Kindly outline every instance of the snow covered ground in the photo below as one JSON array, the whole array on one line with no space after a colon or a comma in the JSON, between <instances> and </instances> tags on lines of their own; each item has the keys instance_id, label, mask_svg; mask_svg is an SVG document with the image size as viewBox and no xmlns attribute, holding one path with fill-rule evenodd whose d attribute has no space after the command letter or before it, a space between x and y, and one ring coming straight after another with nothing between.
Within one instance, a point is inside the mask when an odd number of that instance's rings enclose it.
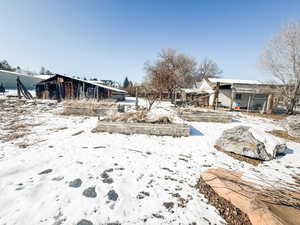
<instances>
[{"instance_id":1,"label":"snow covered ground","mask_svg":"<svg viewBox=\"0 0 300 225\"><path fill-rule=\"evenodd\" d=\"M2 93L0 93L0 99L6 99L6 97L10 95L12 96L16 96L18 95L17 90L18 89L7 89L4 94ZM33 97L37 96L36 95L36 94L35 90L30 89L28 90Z\"/></svg>"},{"instance_id":2,"label":"snow covered ground","mask_svg":"<svg viewBox=\"0 0 300 225\"><path fill-rule=\"evenodd\" d=\"M288 154L280 158L255 166L234 159L225 154L214 149L215 140L221 135L223 130L239 125L247 125L265 130L280 129L278 124L270 120L235 114L236 120L231 124L191 122L191 136L179 138L141 135L128 135L90 132L96 125L97 121L96 117L64 116L60 115L63 106L47 100L38 105L33 100L30 104L20 105L11 104L2 109L0 116L0 224L12 225L39 224L55 225L124 224L226 224L218 213L194 187L201 173L208 168L219 167L244 171L248 174L270 179L290 179L290 173L300 173L300 144L288 142ZM170 103L162 102L153 108L161 113L174 113ZM129 99L126 103L134 105L134 101ZM16 139L14 134L21 134Z\"/></svg>"}]
</instances>

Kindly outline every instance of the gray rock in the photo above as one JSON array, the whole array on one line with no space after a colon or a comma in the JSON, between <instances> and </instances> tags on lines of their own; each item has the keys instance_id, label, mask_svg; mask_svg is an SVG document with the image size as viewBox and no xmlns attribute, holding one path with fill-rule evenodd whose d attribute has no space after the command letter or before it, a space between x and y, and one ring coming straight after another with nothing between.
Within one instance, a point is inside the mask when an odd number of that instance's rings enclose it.
<instances>
[{"instance_id":1,"label":"gray rock","mask_svg":"<svg viewBox=\"0 0 300 225\"><path fill-rule=\"evenodd\" d=\"M90 198L94 198L97 197L97 194L95 190L95 187L88 187L88 188L84 190L82 194L86 197Z\"/></svg>"},{"instance_id":2,"label":"gray rock","mask_svg":"<svg viewBox=\"0 0 300 225\"><path fill-rule=\"evenodd\" d=\"M300 116L298 115L294 116L290 116L287 118L287 122L288 134L295 137L299 137L300 139Z\"/></svg>"},{"instance_id":3,"label":"gray rock","mask_svg":"<svg viewBox=\"0 0 300 225\"><path fill-rule=\"evenodd\" d=\"M264 143L256 138L253 134L249 127L245 126L238 126L224 131L221 137L217 140L216 145L223 151L231 152L248 157L266 161L267 160L272 160L279 153L283 153L286 149L286 144L276 144L272 135L263 133L264 137L262 137L266 143ZM267 152L266 146L271 147L272 154L269 148Z\"/></svg>"},{"instance_id":4,"label":"gray rock","mask_svg":"<svg viewBox=\"0 0 300 225\"><path fill-rule=\"evenodd\" d=\"M107 195L108 195L108 199L114 201L116 201L118 199L118 195L114 190L110 190Z\"/></svg>"},{"instance_id":5,"label":"gray rock","mask_svg":"<svg viewBox=\"0 0 300 225\"><path fill-rule=\"evenodd\" d=\"M69 187L77 188L81 186L82 182L82 180L78 178L74 180L69 183Z\"/></svg>"},{"instance_id":6,"label":"gray rock","mask_svg":"<svg viewBox=\"0 0 300 225\"><path fill-rule=\"evenodd\" d=\"M80 220L76 225L93 225L93 223L91 221L84 219Z\"/></svg>"}]
</instances>

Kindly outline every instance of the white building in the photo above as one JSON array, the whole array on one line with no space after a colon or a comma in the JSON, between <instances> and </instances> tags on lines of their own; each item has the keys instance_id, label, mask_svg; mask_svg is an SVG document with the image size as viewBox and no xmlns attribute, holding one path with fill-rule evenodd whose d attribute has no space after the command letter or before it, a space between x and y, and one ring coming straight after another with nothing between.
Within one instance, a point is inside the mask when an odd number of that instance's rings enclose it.
<instances>
[{"instance_id":1,"label":"white building","mask_svg":"<svg viewBox=\"0 0 300 225\"><path fill-rule=\"evenodd\" d=\"M41 81L45 79L49 78L49 75L30 75L14 72L7 71L3 70L0 70L0 84L4 84L2 85L7 89L15 89L17 88L17 84L16 80L18 76L20 80L27 89L34 89L36 84Z\"/></svg>"},{"instance_id":2,"label":"white building","mask_svg":"<svg viewBox=\"0 0 300 225\"><path fill-rule=\"evenodd\" d=\"M268 84L263 83L255 80L239 80L231 79L209 78L205 78L200 82L196 82L196 88L199 92L208 94L208 101L210 106L212 107L217 87L218 85L219 93L217 99L218 106L222 107L235 108L250 108L254 110L263 108L264 104L267 104L268 100L268 97L272 98L270 102L271 104L273 101L273 95L279 92L278 85Z\"/></svg>"}]
</instances>

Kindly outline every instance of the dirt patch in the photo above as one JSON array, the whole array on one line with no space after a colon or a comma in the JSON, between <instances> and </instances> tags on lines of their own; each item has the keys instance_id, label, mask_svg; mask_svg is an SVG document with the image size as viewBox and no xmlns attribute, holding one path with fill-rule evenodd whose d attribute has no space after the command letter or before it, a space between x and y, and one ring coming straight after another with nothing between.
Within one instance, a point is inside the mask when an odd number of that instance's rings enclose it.
<instances>
[{"instance_id":1,"label":"dirt patch","mask_svg":"<svg viewBox=\"0 0 300 225\"><path fill-rule=\"evenodd\" d=\"M24 136L28 134L25 133L9 133L11 134L4 135L3 140L6 141L13 141L20 138L24 137Z\"/></svg>"},{"instance_id":2,"label":"dirt patch","mask_svg":"<svg viewBox=\"0 0 300 225\"><path fill-rule=\"evenodd\" d=\"M285 114L262 114L258 113L242 112L243 114L251 116L264 118L276 120L283 120L287 118L289 116Z\"/></svg>"},{"instance_id":3,"label":"dirt patch","mask_svg":"<svg viewBox=\"0 0 300 225\"><path fill-rule=\"evenodd\" d=\"M219 196L201 177L197 183L197 187L200 193L201 193L207 198L209 203L215 207L223 218L224 218L228 225L252 225L247 215L237 208L231 203L225 199Z\"/></svg>"},{"instance_id":4,"label":"dirt patch","mask_svg":"<svg viewBox=\"0 0 300 225\"><path fill-rule=\"evenodd\" d=\"M223 151L221 147L217 145L213 146L219 151L220 151L230 156L231 157L243 162L245 162L255 166L257 166L262 163L263 163L263 161L240 155L235 153Z\"/></svg>"},{"instance_id":5,"label":"dirt patch","mask_svg":"<svg viewBox=\"0 0 300 225\"><path fill-rule=\"evenodd\" d=\"M266 132L271 134L277 137L278 137L288 140L295 142L300 143L300 138L297 138L289 135L288 132L289 131L281 130L272 130L270 131L266 131Z\"/></svg>"}]
</instances>

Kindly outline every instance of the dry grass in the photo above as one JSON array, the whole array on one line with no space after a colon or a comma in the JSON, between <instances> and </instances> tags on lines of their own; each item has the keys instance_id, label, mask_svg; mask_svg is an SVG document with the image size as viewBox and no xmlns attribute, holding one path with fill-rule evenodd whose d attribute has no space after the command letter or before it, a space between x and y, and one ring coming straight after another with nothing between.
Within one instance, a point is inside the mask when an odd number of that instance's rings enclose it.
<instances>
[{"instance_id":1,"label":"dry grass","mask_svg":"<svg viewBox=\"0 0 300 225\"><path fill-rule=\"evenodd\" d=\"M296 142L300 143L300 138L297 138L289 135L288 132L289 131L281 130L270 130L272 131L267 131L267 133L269 133L275 136L288 140L295 142Z\"/></svg>"},{"instance_id":2,"label":"dry grass","mask_svg":"<svg viewBox=\"0 0 300 225\"><path fill-rule=\"evenodd\" d=\"M283 120L287 118L289 116L285 114L263 114L251 112L242 112L243 114L255 117L259 117L264 118L275 120Z\"/></svg>"},{"instance_id":3,"label":"dry grass","mask_svg":"<svg viewBox=\"0 0 300 225\"><path fill-rule=\"evenodd\" d=\"M64 102L64 107L72 107L76 108L77 107L82 108L86 108L93 109L103 107L103 106L108 107L112 107L116 105L116 103L112 101L101 101L87 100L69 100Z\"/></svg>"},{"instance_id":4,"label":"dry grass","mask_svg":"<svg viewBox=\"0 0 300 225\"><path fill-rule=\"evenodd\" d=\"M170 124L172 123L169 117L167 116L158 115L156 118L152 119L148 118L147 111L148 110L141 110L136 112L122 113L116 113L109 116L104 119L104 121L115 122L128 122L147 123L153 123L166 124Z\"/></svg>"},{"instance_id":5,"label":"dry grass","mask_svg":"<svg viewBox=\"0 0 300 225\"><path fill-rule=\"evenodd\" d=\"M136 112L122 113L116 113L109 116L104 119L104 121L119 122L146 122L147 118L147 112L143 110L141 111Z\"/></svg>"},{"instance_id":6,"label":"dry grass","mask_svg":"<svg viewBox=\"0 0 300 225\"><path fill-rule=\"evenodd\" d=\"M4 135L3 139L6 141L13 141L20 138L24 137L26 134L27 133L19 133L13 132L15 133L11 133Z\"/></svg>"}]
</instances>

